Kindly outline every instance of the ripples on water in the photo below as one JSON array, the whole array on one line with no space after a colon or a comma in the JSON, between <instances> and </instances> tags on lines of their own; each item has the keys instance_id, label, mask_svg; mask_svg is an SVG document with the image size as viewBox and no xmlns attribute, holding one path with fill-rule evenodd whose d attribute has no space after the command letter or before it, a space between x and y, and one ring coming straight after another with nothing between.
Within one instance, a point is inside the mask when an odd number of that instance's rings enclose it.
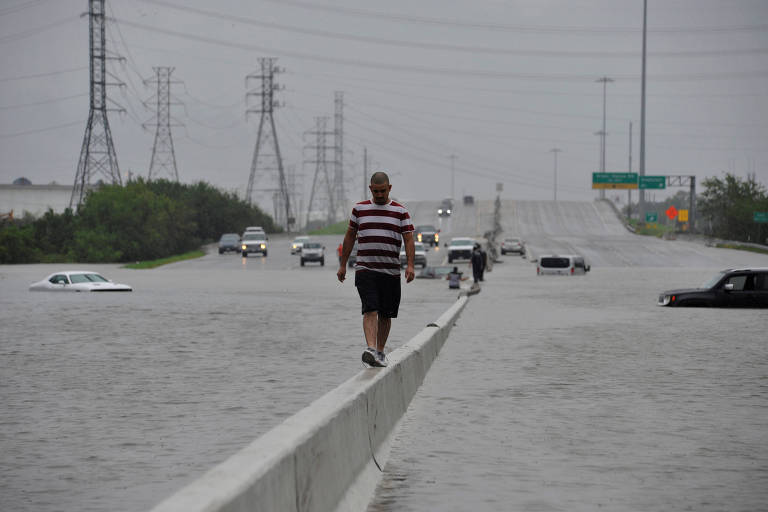
<instances>
[{"instance_id":1,"label":"ripples on water","mask_svg":"<svg viewBox=\"0 0 768 512\"><path fill-rule=\"evenodd\" d=\"M768 312L763 310L670 309L654 306L659 290L697 284L715 270L597 268L586 277L535 277L529 267L514 264L496 268L480 294L471 300L406 415L370 512L442 510L456 511L655 510L767 510L768 496Z\"/></svg>"},{"instance_id":2,"label":"ripples on water","mask_svg":"<svg viewBox=\"0 0 768 512\"><path fill-rule=\"evenodd\" d=\"M351 281L339 286L331 267L284 270L254 271L262 261L248 258L249 272L241 272L239 258L215 258L147 271L132 271L113 266L94 266L108 277L134 286L134 293L106 294L28 293L27 286L59 268L46 265L0 266L0 405L0 510L33 511L143 510L149 508L360 370L359 356L364 347L357 294ZM439 283L420 281L405 288L401 317L394 322L389 347L396 348L444 311L456 298Z\"/></svg>"}]
</instances>

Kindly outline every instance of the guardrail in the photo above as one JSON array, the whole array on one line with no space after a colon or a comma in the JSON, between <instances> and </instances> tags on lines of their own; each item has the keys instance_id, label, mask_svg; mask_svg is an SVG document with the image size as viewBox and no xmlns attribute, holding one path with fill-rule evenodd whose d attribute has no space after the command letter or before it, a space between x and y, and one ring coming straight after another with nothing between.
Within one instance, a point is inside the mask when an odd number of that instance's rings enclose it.
<instances>
[{"instance_id":1,"label":"guardrail","mask_svg":"<svg viewBox=\"0 0 768 512\"><path fill-rule=\"evenodd\" d=\"M469 299L463 295L442 315L405 344L388 355L388 368L364 370L297 413L195 481L153 508L151 512L239 512L247 510L270 511L344 511L363 510L374 492L390 450L392 438L397 425L444 343L456 319Z\"/></svg>"}]
</instances>

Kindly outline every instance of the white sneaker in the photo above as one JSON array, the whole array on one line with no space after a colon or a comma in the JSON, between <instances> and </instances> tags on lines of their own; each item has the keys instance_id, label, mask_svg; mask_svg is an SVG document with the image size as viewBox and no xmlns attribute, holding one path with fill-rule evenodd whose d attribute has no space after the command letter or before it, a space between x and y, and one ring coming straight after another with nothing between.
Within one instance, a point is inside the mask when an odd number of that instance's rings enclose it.
<instances>
[{"instance_id":1,"label":"white sneaker","mask_svg":"<svg viewBox=\"0 0 768 512\"><path fill-rule=\"evenodd\" d=\"M388 366L388 362L387 362L385 353L382 351L377 351L376 353L377 365L381 367L386 367Z\"/></svg>"},{"instance_id":2,"label":"white sneaker","mask_svg":"<svg viewBox=\"0 0 768 512\"><path fill-rule=\"evenodd\" d=\"M377 361L377 351L369 346L362 354L362 362L370 366L378 366Z\"/></svg>"}]
</instances>

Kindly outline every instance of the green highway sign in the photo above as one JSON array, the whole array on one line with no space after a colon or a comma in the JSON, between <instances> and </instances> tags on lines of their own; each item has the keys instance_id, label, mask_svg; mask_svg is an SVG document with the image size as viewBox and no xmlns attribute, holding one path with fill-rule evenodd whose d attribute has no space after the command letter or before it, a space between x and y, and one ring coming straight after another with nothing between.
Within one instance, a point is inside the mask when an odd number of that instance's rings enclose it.
<instances>
[{"instance_id":1,"label":"green highway sign","mask_svg":"<svg viewBox=\"0 0 768 512\"><path fill-rule=\"evenodd\" d=\"M598 173L592 173L592 189L638 189L638 173Z\"/></svg>"},{"instance_id":2,"label":"green highway sign","mask_svg":"<svg viewBox=\"0 0 768 512\"><path fill-rule=\"evenodd\" d=\"M666 176L640 176L638 183L639 189L666 189Z\"/></svg>"},{"instance_id":3,"label":"green highway sign","mask_svg":"<svg viewBox=\"0 0 768 512\"><path fill-rule=\"evenodd\" d=\"M646 223L656 223L658 220L658 216L657 212L646 212L645 217Z\"/></svg>"},{"instance_id":4,"label":"green highway sign","mask_svg":"<svg viewBox=\"0 0 768 512\"><path fill-rule=\"evenodd\" d=\"M753 214L753 218L754 222L761 223L768 223L768 212L754 212Z\"/></svg>"}]
</instances>

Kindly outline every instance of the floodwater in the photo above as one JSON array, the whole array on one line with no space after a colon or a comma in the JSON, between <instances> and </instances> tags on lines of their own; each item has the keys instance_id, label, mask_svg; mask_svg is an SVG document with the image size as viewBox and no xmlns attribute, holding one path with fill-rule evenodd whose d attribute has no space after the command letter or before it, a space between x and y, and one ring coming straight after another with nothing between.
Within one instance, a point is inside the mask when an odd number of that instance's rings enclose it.
<instances>
[{"instance_id":1,"label":"floodwater","mask_svg":"<svg viewBox=\"0 0 768 512\"><path fill-rule=\"evenodd\" d=\"M148 270L128 270L115 265L0 265L0 511L134 511L148 509L362 369L360 359L364 346L359 303L351 272L343 286L336 280L335 249L340 237L325 237L328 258L325 267L310 263L300 268L298 256L290 256L286 238L271 240L269 258L211 254L201 259ZM394 320L388 348L400 346L446 310L457 297L438 282L419 280L404 286L400 318ZM108 278L134 286L133 293L100 294L28 292L29 284L63 268L97 270Z\"/></svg>"},{"instance_id":2,"label":"floodwater","mask_svg":"<svg viewBox=\"0 0 768 512\"><path fill-rule=\"evenodd\" d=\"M504 202L503 221L506 236L525 235L537 251L587 252L594 269L585 277L536 277L534 265L519 256L508 256L488 274L481 293L471 299L405 417L370 510L688 510L766 510L768 491L768 313L755 310L666 309L654 306L659 290L697 285L723 267L753 264L768 266L768 256L628 235L601 205ZM289 239L274 237L268 258L211 254L196 260L139 272L114 265L0 265L0 511L145 511L359 371L363 345L358 297L350 278L343 286L335 280L334 254L341 237L326 237L327 265L299 267L298 256L289 256ZM399 347L448 308L456 298L443 281L418 280L405 286L400 316L393 324L389 348ZM134 287L132 294L76 294L28 292L28 285L61 268L88 268ZM453 235L477 235L488 229L493 205L482 201L470 208L457 205L452 218L435 218L436 203L409 203L416 224L434 223L445 242ZM444 261L445 247L429 250L430 262Z\"/></svg>"},{"instance_id":3,"label":"floodwater","mask_svg":"<svg viewBox=\"0 0 768 512\"><path fill-rule=\"evenodd\" d=\"M626 235L619 238L621 250L600 254L611 266L596 265L587 276L536 276L534 266L517 256L507 255L486 277L480 294L472 297L404 417L369 512L402 511L671 511L768 511L768 310L671 309L654 305L661 290L696 286L725 266L757 265L768 267L768 256L642 238L633 243ZM564 242L552 236L538 238L541 245ZM645 266L620 265L627 258L645 262ZM686 267L704 262L722 262L712 267ZM570 244L588 244L582 238ZM660 266L666 260L675 268Z\"/></svg>"}]
</instances>

